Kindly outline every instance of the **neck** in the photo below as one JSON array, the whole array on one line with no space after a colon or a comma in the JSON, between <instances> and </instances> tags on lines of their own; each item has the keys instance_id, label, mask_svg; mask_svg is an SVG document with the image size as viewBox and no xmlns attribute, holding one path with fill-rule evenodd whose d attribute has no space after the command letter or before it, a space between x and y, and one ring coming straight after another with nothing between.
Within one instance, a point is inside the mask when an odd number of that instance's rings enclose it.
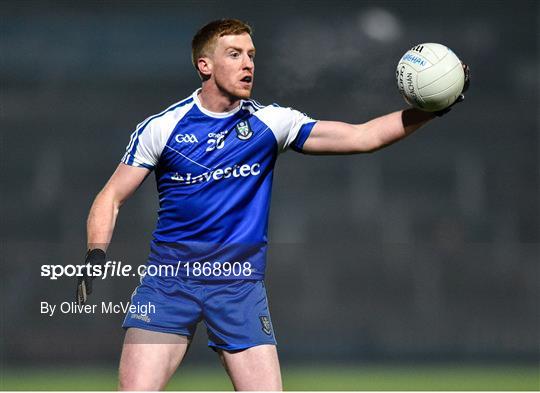
<instances>
[{"instance_id":1,"label":"neck","mask_svg":"<svg viewBox=\"0 0 540 393\"><path fill-rule=\"evenodd\" d=\"M239 105L241 100L237 97L233 97L220 90L216 85L206 82L202 84L202 88L200 92L198 97L200 102L204 108L212 112L220 113L223 112L228 112L232 110Z\"/></svg>"}]
</instances>

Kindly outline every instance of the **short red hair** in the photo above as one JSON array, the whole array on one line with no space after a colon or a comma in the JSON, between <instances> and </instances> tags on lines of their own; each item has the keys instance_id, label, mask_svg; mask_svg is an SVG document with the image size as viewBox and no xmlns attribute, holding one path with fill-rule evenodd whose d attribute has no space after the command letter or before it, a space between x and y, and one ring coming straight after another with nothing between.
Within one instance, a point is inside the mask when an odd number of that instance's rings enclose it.
<instances>
[{"instance_id":1,"label":"short red hair","mask_svg":"<svg viewBox=\"0 0 540 393\"><path fill-rule=\"evenodd\" d=\"M239 35L245 33L252 34L252 28L246 23L236 19L219 19L211 22L202 27L195 35L192 40L192 62L196 70L200 73L197 64L199 58L207 56L211 54L215 48L215 44L218 38L227 35Z\"/></svg>"}]
</instances>

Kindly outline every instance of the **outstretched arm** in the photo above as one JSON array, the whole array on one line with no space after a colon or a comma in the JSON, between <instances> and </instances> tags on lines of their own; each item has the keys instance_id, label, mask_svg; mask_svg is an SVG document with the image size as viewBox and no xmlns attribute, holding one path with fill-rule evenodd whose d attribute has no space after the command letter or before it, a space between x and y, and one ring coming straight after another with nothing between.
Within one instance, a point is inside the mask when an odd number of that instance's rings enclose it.
<instances>
[{"instance_id":1,"label":"outstretched arm","mask_svg":"<svg viewBox=\"0 0 540 393\"><path fill-rule=\"evenodd\" d=\"M406 109L375 118L363 124L353 124L331 121L320 121L315 124L310 135L304 144L302 149L304 153L313 154L351 154L372 152L387 146L406 137L431 120L444 115L456 104L464 100L464 93L468 90L470 82L470 71L468 65L462 63L464 74L464 84L462 92L456 101L448 107L438 112L426 112L413 108Z\"/></svg>"},{"instance_id":2,"label":"outstretched arm","mask_svg":"<svg viewBox=\"0 0 540 393\"><path fill-rule=\"evenodd\" d=\"M332 121L318 121L313 128L310 135L303 146L303 152L309 154L349 154L373 152L391 144L411 134L436 116L432 113L421 111L417 109L411 108L385 115L361 124L354 124Z\"/></svg>"},{"instance_id":3,"label":"outstretched arm","mask_svg":"<svg viewBox=\"0 0 540 393\"><path fill-rule=\"evenodd\" d=\"M150 171L149 169L131 166L121 163L117 168L102 190L97 195L90 210L87 222L87 232L88 250L92 250L98 248L105 251L111 240L118 213L121 206L137 189L148 175Z\"/></svg>"}]
</instances>

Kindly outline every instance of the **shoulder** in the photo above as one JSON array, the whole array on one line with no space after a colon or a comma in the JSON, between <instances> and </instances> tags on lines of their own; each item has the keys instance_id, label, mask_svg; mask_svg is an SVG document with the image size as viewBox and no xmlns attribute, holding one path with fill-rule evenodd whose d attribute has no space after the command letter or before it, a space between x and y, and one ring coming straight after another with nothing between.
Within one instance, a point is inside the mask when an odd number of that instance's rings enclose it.
<instances>
[{"instance_id":1,"label":"shoulder","mask_svg":"<svg viewBox=\"0 0 540 393\"><path fill-rule=\"evenodd\" d=\"M247 111L251 113L251 114L255 114L267 107L266 105L262 104L257 101L253 99L250 99L246 100L242 100L242 109Z\"/></svg>"},{"instance_id":2,"label":"shoulder","mask_svg":"<svg viewBox=\"0 0 540 393\"><path fill-rule=\"evenodd\" d=\"M271 105L263 106L259 104L255 101L249 100L247 105L254 108L251 112L252 117L255 118L262 123L262 127L271 131L275 137L280 152L285 151L295 141L299 134L308 135L312 127L310 124L314 124L315 120L303 113L290 107L282 107L275 103Z\"/></svg>"},{"instance_id":3,"label":"shoulder","mask_svg":"<svg viewBox=\"0 0 540 393\"><path fill-rule=\"evenodd\" d=\"M146 129L167 129L176 125L181 118L185 116L188 111L193 107L194 103L193 97L190 96L182 100L174 103L160 112L150 116L137 125L137 131L142 132Z\"/></svg>"},{"instance_id":4,"label":"shoulder","mask_svg":"<svg viewBox=\"0 0 540 393\"><path fill-rule=\"evenodd\" d=\"M255 100L251 99L249 100L244 100L242 103L243 109L247 110L254 116L267 125L270 126L270 122L273 125L278 121L282 120L290 116L291 108L286 108L282 107L275 103L270 105L266 105L262 104Z\"/></svg>"},{"instance_id":5,"label":"shoulder","mask_svg":"<svg viewBox=\"0 0 540 393\"><path fill-rule=\"evenodd\" d=\"M297 122L299 117L304 117L304 114L290 107L283 107L275 103L274 104L261 107L252 114L256 117L270 128L274 130L292 127Z\"/></svg>"}]
</instances>

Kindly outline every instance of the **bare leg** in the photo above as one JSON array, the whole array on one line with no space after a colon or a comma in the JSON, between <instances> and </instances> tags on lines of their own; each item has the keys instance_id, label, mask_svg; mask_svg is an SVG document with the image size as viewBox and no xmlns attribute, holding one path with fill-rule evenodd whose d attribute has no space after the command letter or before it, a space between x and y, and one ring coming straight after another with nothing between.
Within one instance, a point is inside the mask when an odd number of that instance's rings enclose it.
<instances>
[{"instance_id":1,"label":"bare leg","mask_svg":"<svg viewBox=\"0 0 540 393\"><path fill-rule=\"evenodd\" d=\"M238 351L231 351L219 350L219 354L222 362L233 384L236 391L282 391L282 385L280 369L276 346L272 345L261 345Z\"/></svg>"},{"instance_id":2,"label":"bare leg","mask_svg":"<svg viewBox=\"0 0 540 393\"><path fill-rule=\"evenodd\" d=\"M189 339L185 336L150 331L134 328L129 328L125 336L119 368L119 390L126 390L130 391L139 390L154 391L163 389L181 362L189 346Z\"/></svg>"}]
</instances>

